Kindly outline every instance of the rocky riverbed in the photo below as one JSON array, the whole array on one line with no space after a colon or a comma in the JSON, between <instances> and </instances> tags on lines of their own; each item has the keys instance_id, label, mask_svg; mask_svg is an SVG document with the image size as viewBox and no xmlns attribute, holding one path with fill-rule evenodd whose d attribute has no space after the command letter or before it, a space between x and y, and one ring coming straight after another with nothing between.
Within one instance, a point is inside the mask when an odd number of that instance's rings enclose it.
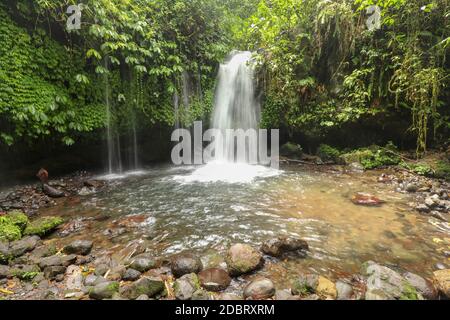
<instances>
[{"instance_id":1,"label":"rocky riverbed","mask_svg":"<svg viewBox=\"0 0 450 320\"><path fill-rule=\"evenodd\" d=\"M56 217L52 215L46 218L42 216L43 209L64 204L68 206L83 206L82 197L95 197L96 193L119 187L121 182L94 181L92 175L85 173L49 182L52 186L63 191L66 197L61 199L53 199L45 195L40 185L21 187L6 194L0 202L2 219L10 219L21 233L0 241L0 299L169 299L190 300L213 299L217 300L264 299L284 300L369 299L446 299L450 297L450 285L448 223L450 205L448 183L416 175L404 170L393 168L371 173L370 180L375 185L381 185L395 193L408 196L410 210L421 217L427 217L443 236L434 240L439 244L441 261L431 266L434 271L424 276L398 265L369 259L359 265L359 271L331 274L323 268L306 268L297 272L287 281L277 281L286 271L279 265L308 258L315 250L307 233L303 236L277 236L269 237L259 243L236 242L223 245L219 252L180 249L174 254L155 255L154 243L164 244L164 234L150 240L137 236L134 240L132 231L148 221L148 215L135 215L113 218L99 211L94 216ZM355 207L380 207L385 205L386 200L365 190L349 195L348 202ZM327 174L338 175L361 170L357 167L323 166L309 168ZM103 229L103 237L109 240L102 241L87 232L91 225L105 220L108 227ZM30 218L28 222L18 210L24 210ZM116 239L129 235L125 243Z\"/></svg>"}]
</instances>

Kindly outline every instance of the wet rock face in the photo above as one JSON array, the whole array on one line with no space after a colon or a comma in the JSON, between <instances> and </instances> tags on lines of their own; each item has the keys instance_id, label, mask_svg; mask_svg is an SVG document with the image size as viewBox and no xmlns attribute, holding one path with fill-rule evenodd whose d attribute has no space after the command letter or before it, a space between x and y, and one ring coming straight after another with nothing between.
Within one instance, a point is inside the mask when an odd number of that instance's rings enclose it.
<instances>
[{"instance_id":1,"label":"wet rock face","mask_svg":"<svg viewBox=\"0 0 450 320\"><path fill-rule=\"evenodd\" d=\"M386 267L377 264L373 262L368 262L364 264L363 271L368 277L367 280L367 290L365 296L366 300L415 300L420 299L416 289L404 278L397 272Z\"/></svg>"},{"instance_id":2,"label":"wet rock face","mask_svg":"<svg viewBox=\"0 0 450 320\"><path fill-rule=\"evenodd\" d=\"M179 254L172 258L170 266L171 266L171 270L174 276L178 278L186 274L195 273L195 274L201 271L203 267L201 260L197 257L191 254Z\"/></svg>"},{"instance_id":3,"label":"wet rock face","mask_svg":"<svg viewBox=\"0 0 450 320\"><path fill-rule=\"evenodd\" d=\"M445 270L441 270L434 272L434 274L433 281L440 294L449 299L450 299L450 269L443 269Z\"/></svg>"},{"instance_id":4,"label":"wet rock face","mask_svg":"<svg viewBox=\"0 0 450 320\"><path fill-rule=\"evenodd\" d=\"M270 279L264 278L258 278L247 285L244 290L244 298L256 300L267 299L271 298L275 293L275 288L273 283Z\"/></svg>"},{"instance_id":5,"label":"wet rock face","mask_svg":"<svg viewBox=\"0 0 450 320\"><path fill-rule=\"evenodd\" d=\"M189 274L187 274L176 280L173 287L174 288L174 292L176 299L181 300L191 300L193 297L194 293L200 289L200 285L198 277L193 273Z\"/></svg>"},{"instance_id":6,"label":"wet rock face","mask_svg":"<svg viewBox=\"0 0 450 320\"><path fill-rule=\"evenodd\" d=\"M293 252L305 250L310 250L307 242L301 239L290 237L279 237L267 241L263 244L261 249L265 254L276 257L280 257L284 254L289 252Z\"/></svg>"},{"instance_id":7,"label":"wet rock face","mask_svg":"<svg viewBox=\"0 0 450 320\"><path fill-rule=\"evenodd\" d=\"M356 193L351 200L355 205L368 206L374 206L372 207L380 206L386 202L373 195L366 193Z\"/></svg>"},{"instance_id":8,"label":"wet rock face","mask_svg":"<svg viewBox=\"0 0 450 320\"><path fill-rule=\"evenodd\" d=\"M250 246L245 244L234 244L228 251L226 258L229 274L233 276L237 276L251 272L260 268L264 264L264 260L260 252L259 252Z\"/></svg>"},{"instance_id":9,"label":"wet rock face","mask_svg":"<svg viewBox=\"0 0 450 320\"><path fill-rule=\"evenodd\" d=\"M214 268L209 268L211 269L206 269L199 273L198 276L202 287L209 291L218 292L226 289L231 283L231 279L226 271L222 269Z\"/></svg>"},{"instance_id":10,"label":"wet rock face","mask_svg":"<svg viewBox=\"0 0 450 320\"><path fill-rule=\"evenodd\" d=\"M91 251L93 246L93 242L88 240L76 240L71 243L65 247L64 246L63 252L67 254L88 255Z\"/></svg>"}]
</instances>

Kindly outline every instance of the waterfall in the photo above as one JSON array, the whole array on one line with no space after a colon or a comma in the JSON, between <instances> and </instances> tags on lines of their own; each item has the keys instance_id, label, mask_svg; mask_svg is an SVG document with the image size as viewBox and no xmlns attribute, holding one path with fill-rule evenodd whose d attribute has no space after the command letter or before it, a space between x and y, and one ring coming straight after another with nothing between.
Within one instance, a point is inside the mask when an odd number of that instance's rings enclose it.
<instances>
[{"instance_id":1,"label":"waterfall","mask_svg":"<svg viewBox=\"0 0 450 320\"><path fill-rule=\"evenodd\" d=\"M226 63L221 65L219 71L212 122L215 129L219 129L224 132L227 129L257 129L260 116L260 106L256 96L254 84L254 72L251 64L251 52L234 52ZM224 137L224 150L220 157L223 161L234 162L234 137ZM253 157L257 159L257 150L251 148L247 148L249 158Z\"/></svg>"}]
</instances>

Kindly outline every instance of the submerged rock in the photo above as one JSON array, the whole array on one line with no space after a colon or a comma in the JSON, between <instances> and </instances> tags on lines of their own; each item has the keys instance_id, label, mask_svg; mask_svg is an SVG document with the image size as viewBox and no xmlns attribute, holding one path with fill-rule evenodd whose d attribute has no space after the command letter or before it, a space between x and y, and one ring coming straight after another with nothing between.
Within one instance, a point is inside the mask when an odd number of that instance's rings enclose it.
<instances>
[{"instance_id":1,"label":"submerged rock","mask_svg":"<svg viewBox=\"0 0 450 320\"><path fill-rule=\"evenodd\" d=\"M373 195L365 193L356 193L351 200L355 205L370 206L380 206L386 202Z\"/></svg>"},{"instance_id":2,"label":"submerged rock","mask_svg":"<svg viewBox=\"0 0 450 320\"><path fill-rule=\"evenodd\" d=\"M215 292L224 290L231 284L231 279L227 272L222 269L216 268L209 268L211 269L206 269L200 272L198 275L200 283L206 290Z\"/></svg>"},{"instance_id":3,"label":"submerged rock","mask_svg":"<svg viewBox=\"0 0 450 320\"><path fill-rule=\"evenodd\" d=\"M228 268L229 274L233 276L238 276L247 273L251 272L260 268L264 264L264 260L261 254L256 250L250 246L245 244L236 244L231 246L227 253L226 260Z\"/></svg>"},{"instance_id":4,"label":"submerged rock","mask_svg":"<svg viewBox=\"0 0 450 320\"><path fill-rule=\"evenodd\" d=\"M244 298L249 299L257 300L268 299L272 297L275 293L275 287L273 283L270 279L266 278L259 278L254 280L250 283L244 288Z\"/></svg>"},{"instance_id":5,"label":"submerged rock","mask_svg":"<svg viewBox=\"0 0 450 320\"><path fill-rule=\"evenodd\" d=\"M310 250L307 242L303 240L298 238L288 237L279 237L267 241L263 244L261 249L264 253L275 257L279 257L286 253L298 251L303 250Z\"/></svg>"},{"instance_id":6,"label":"submerged rock","mask_svg":"<svg viewBox=\"0 0 450 320\"><path fill-rule=\"evenodd\" d=\"M88 255L91 251L93 246L93 242L88 240L76 240L71 243L65 247L64 246L63 252L67 254Z\"/></svg>"},{"instance_id":7,"label":"submerged rock","mask_svg":"<svg viewBox=\"0 0 450 320\"><path fill-rule=\"evenodd\" d=\"M173 257L171 261L171 270L175 277L179 278L186 274L197 273L201 271L203 267L201 260L197 257L192 254L184 253L185 254L180 254Z\"/></svg>"}]
</instances>

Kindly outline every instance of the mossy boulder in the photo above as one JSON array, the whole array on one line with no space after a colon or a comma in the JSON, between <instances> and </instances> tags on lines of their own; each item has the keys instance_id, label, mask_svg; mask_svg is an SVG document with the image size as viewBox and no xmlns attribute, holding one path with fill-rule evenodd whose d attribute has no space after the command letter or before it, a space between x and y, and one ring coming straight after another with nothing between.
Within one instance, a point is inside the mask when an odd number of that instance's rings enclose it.
<instances>
[{"instance_id":1,"label":"mossy boulder","mask_svg":"<svg viewBox=\"0 0 450 320\"><path fill-rule=\"evenodd\" d=\"M37 235L41 237L45 236L52 232L53 231L60 225L64 222L62 218L58 217L42 217L35 220L30 223L29 223L24 232L24 235Z\"/></svg>"},{"instance_id":2,"label":"mossy boulder","mask_svg":"<svg viewBox=\"0 0 450 320\"><path fill-rule=\"evenodd\" d=\"M303 154L303 150L301 146L297 144L290 142L289 142L280 147L280 155L286 157L290 158L299 159L301 158Z\"/></svg>"},{"instance_id":3,"label":"mossy boulder","mask_svg":"<svg viewBox=\"0 0 450 320\"><path fill-rule=\"evenodd\" d=\"M0 216L0 241L6 242L19 240L22 236L22 233L26 227L28 223L28 219L26 215L20 211L16 210L11 212L4 216Z\"/></svg>"},{"instance_id":4,"label":"mossy boulder","mask_svg":"<svg viewBox=\"0 0 450 320\"><path fill-rule=\"evenodd\" d=\"M345 164L360 163L364 169L369 170L391 165L397 165L401 163L401 159L390 144L384 148L377 146L372 146L368 148L364 148L352 151L344 154L339 157L339 161Z\"/></svg>"},{"instance_id":5,"label":"mossy boulder","mask_svg":"<svg viewBox=\"0 0 450 320\"><path fill-rule=\"evenodd\" d=\"M133 300L144 294L149 297L153 297L163 292L165 288L164 282L159 279L152 279L145 277L127 286L123 287L120 293L124 297L128 299L132 299Z\"/></svg>"},{"instance_id":6,"label":"mossy boulder","mask_svg":"<svg viewBox=\"0 0 450 320\"><path fill-rule=\"evenodd\" d=\"M337 149L325 144L321 144L318 149L317 151L317 155L325 162L331 162L336 163L340 162L340 160L341 152Z\"/></svg>"},{"instance_id":7,"label":"mossy boulder","mask_svg":"<svg viewBox=\"0 0 450 320\"><path fill-rule=\"evenodd\" d=\"M229 248L226 258L227 265L229 274L233 276L239 276L243 274L249 273L262 267L264 263L264 260L260 252L250 246L246 244L235 244Z\"/></svg>"},{"instance_id":8,"label":"mossy boulder","mask_svg":"<svg viewBox=\"0 0 450 320\"><path fill-rule=\"evenodd\" d=\"M117 282L113 282L107 281L99 284L92 288L89 293L89 297L92 299L100 300L107 299L111 299L119 290L119 283Z\"/></svg>"}]
</instances>

